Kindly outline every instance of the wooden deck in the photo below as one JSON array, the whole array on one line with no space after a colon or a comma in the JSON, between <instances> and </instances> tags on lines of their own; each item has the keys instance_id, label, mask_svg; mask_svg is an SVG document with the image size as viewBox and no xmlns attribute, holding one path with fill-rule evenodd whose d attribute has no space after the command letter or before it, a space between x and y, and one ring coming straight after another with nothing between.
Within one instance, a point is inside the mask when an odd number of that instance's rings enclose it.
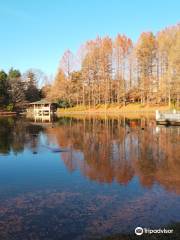
<instances>
[{"instance_id":1,"label":"wooden deck","mask_svg":"<svg viewBox=\"0 0 180 240\"><path fill-rule=\"evenodd\" d=\"M157 109L156 112L156 120L157 124L168 125L178 125L179 127L180 123L180 111L172 110L174 111L163 112L159 112Z\"/></svg>"}]
</instances>

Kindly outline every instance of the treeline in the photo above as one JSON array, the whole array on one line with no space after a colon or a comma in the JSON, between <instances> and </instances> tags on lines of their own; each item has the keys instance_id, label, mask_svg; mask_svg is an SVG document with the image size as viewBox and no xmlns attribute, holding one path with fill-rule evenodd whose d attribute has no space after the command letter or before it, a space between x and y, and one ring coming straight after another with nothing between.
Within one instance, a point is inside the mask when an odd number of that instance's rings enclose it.
<instances>
[{"instance_id":1,"label":"treeline","mask_svg":"<svg viewBox=\"0 0 180 240\"><path fill-rule=\"evenodd\" d=\"M38 79L39 73L34 70L29 70L23 74L18 70L16 69L11 68L8 73L2 70L0 72L0 110L5 109L10 111L14 109L21 108L27 103L30 102L39 100L41 97L41 92L38 88L37 83L38 85Z\"/></svg>"},{"instance_id":2,"label":"treeline","mask_svg":"<svg viewBox=\"0 0 180 240\"><path fill-rule=\"evenodd\" d=\"M61 60L57 74L52 85L47 87L47 98L55 100L60 100L67 105L76 105L80 104L92 106L99 104L110 104L117 103L122 105L131 102L139 102L143 104L168 104L175 103L179 104L180 88L180 24L167 28L159 32L155 35L151 32L143 32L135 44L127 36L118 34L114 40L107 36L103 38L98 37L94 40L86 42L81 48L76 56L69 50L65 52Z\"/></svg>"}]
</instances>

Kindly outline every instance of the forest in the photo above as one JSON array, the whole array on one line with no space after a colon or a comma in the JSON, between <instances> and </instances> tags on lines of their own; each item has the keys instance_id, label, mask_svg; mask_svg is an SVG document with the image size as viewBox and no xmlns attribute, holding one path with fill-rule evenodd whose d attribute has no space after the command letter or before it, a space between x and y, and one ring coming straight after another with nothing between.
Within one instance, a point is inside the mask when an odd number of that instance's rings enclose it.
<instances>
[{"instance_id":1,"label":"forest","mask_svg":"<svg viewBox=\"0 0 180 240\"><path fill-rule=\"evenodd\" d=\"M38 82L40 82L44 74L39 70L35 70L31 69L27 70L26 72L22 74L18 69L15 69L11 68L8 73L2 70L0 72L0 111L5 110L9 111L16 110L20 110L24 108L29 102L31 102L39 100L43 96L41 88L38 87Z\"/></svg>"},{"instance_id":2,"label":"forest","mask_svg":"<svg viewBox=\"0 0 180 240\"><path fill-rule=\"evenodd\" d=\"M67 50L62 57L56 76L51 86L49 86L46 97L52 100L61 101L62 106L69 106L80 105L95 106L101 104L107 105L112 104L126 105L131 102L137 102L148 105L152 104L165 105L169 105L173 104L179 106L180 87L180 24L168 27L159 32L155 35L151 32L143 32L138 39L137 43L133 43L131 39L124 35L118 34L113 40L109 36L103 37L98 37L83 44L75 56L70 50Z\"/></svg>"},{"instance_id":3,"label":"forest","mask_svg":"<svg viewBox=\"0 0 180 240\"><path fill-rule=\"evenodd\" d=\"M113 39L108 36L102 37L97 37L96 39L87 41L81 46L76 55L73 54L71 50L66 50L61 58L60 63L53 81L40 86L38 85L42 74L31 69L22 74L19 70L11 68L8 73L2 70L0 72L0 109L11 110L15 108L21 107L26 103L45 98L58 103L60 107L66 107L80 105L92 107L99 105L109 105L116 104L124 106L130 103L140 103L146 105L180 105L180 24L166 28L156 34L149 32L143 32L135 44L128 36L119 34Z\"/></svg>"}]
</instances>

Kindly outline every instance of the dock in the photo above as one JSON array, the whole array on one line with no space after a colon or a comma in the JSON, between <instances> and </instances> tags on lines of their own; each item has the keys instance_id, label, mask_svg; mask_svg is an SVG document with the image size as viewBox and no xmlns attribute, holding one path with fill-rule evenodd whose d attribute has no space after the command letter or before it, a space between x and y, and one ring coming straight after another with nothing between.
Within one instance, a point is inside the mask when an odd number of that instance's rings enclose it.
<instances>
[{"instance_id":1,"label":"dock","mask_svg":"<svg viewBox=\"0 0 180 240\"><path fill-rule=\"evenodd\" d=\"M156 110L156 120L157 124L166 125L170 125L179 126L180 124L180 111L172 110L174 111L159 112L161 111Z\"/></svg>"}]
</instances>

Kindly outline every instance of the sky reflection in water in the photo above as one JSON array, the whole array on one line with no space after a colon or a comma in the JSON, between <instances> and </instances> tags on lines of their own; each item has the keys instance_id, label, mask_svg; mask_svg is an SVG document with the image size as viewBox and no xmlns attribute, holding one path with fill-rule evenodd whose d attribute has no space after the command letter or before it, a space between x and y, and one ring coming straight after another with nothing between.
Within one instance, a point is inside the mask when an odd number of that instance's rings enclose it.
<instances>
[{"instance_id":1,"label":"sky reflection in water","mask_svg":"<svg viewBox=\"0 0 180 240\"><path fill-rule=\"evenodd\" d=\"M92 118L86 119L82 118L60 118L56 123L44 126L31 123L24 119L0 118L0 236L4 239L80 239L86 239L94 237L103 236L124 232L132 232L136 226L157 227L171 223L180 221L180 150L179 146L180 138L180 127L157 127L153 119L149 118L134 119L120 118L108 118L104 119ZM63 148L65 152L59 152Z\"/></svg>"}]
</instances>

